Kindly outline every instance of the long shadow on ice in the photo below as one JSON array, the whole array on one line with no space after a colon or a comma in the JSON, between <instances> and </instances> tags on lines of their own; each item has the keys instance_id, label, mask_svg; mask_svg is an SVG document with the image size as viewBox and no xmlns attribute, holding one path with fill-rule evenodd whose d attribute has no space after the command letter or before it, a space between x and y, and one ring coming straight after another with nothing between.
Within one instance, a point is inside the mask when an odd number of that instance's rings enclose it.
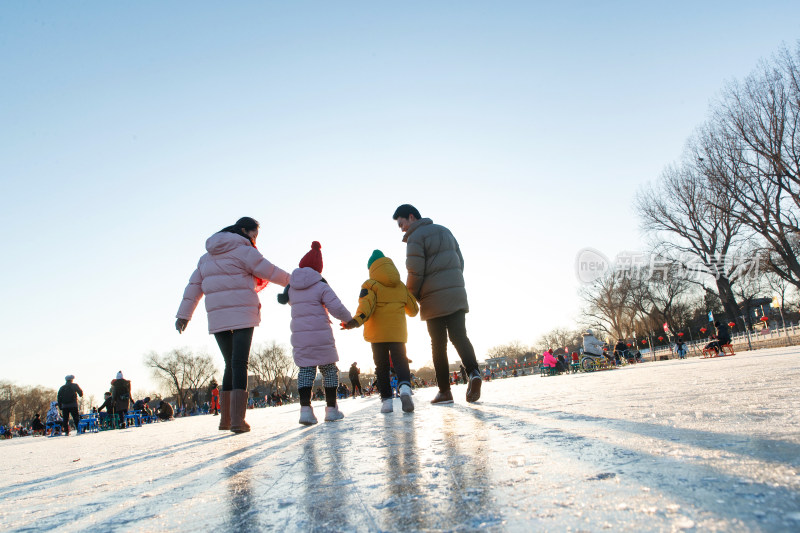
<instances>
[{"instance_id":1,"label":"long shadow on ice","mask_svg":"<svg viewBox=\"0 0 800 533\"><path fill-rule=\"evenodd\" d=\"M568 421L589 422L623 431L657 439L685 443L715 451L724 448L728 451L751 457L766 462L796 466L800 466L800 444L786 441L733 434L682 428L660 424L632 421L551 410L540 410L518 406L492 403L485 406L531 413L541 417Z\"/></svg>"},{"instance_id":2,"label":"long shadow on ice","mask_svg":"<svg viewBox=\"0 0 800 533\"><path fill-rule=\"evenodd\" d=\"M38 485L53 482L60 484L68 482L72 479L87 476L91 476L163 457L164 449L156 449L152 451L128 456L91 466L78 468L67 473L60 473L35 479L26 480L22 482L11 485L0 491L0 497L14 497L18 492L27 493ZM228 438L227 434L199 438L185 443L176 445L169 448L170 453L181 452L200 446L207 446L221 439Z\"/></svg>"},{"instance_id":3,"label":"long shadow on ice","mask_svg":"<svg viewBox=\"0 0 800 533\"><path fill-rule=\"evenodd\" d=\"M230 500L227 516L224 507L220 507L220 516L228 525L237 524L236 531L242 531L238 524L248 523L258 530L256 519L260 510L253 503L251 469L263 455L281 451L297 441L310 436L310 432L298 427L285 433L278 439L255 444L249 443L235 449L192 464L178 471L166 471L163 475L153 478L143 478L136 485L99 493L98 498L92 505L78 507L71 512L72 521L83 520L112 505L120 507L120 511L94 523L92 528L102 531L113 531L151 519L156 519L163 513L176 513L174 492L177 483L182 491L181 499L188 500L192 495L214 490L217 483L227 480ZM146 454L134 462L124 464L123 468L135 465L136 470L159 471L159 460L164 457L165 450ZM207 437L190 441L194 445L170 447L167 453L173 454L177 451L185 451L197 445L209 445L223 439L237 439L232 433L223 436ZM38 517L38 524L44 526L51 522L60 524L64 519L56 513ZM219 471L200 481L190 476L204 469ZM144 490L150 495L146 505L137 505ZM227 465L226 460L249 452L250 455ZM188 475L191 480L185 484L179 481ZM99 470L91 470L83 475L95 475ZM241 519L246 514L253 522ZM133 504L125 509L125 503ZM151 459L152 464L143 462Z\"/></svg>"},{"instance_id":4,"label":"long shadow on ice","mask_svg":"<svg viewBox=\"0 0 800 533\"><path fill-rule=\"evenodd\" d=\"M715 514L718 518L741 520L750 529L791 530L783 520L786 515L795 512L798 492L789 487L752 481L727 472L712 464L694 464L669 457L654 455L643 450L607 442L600 438L573 433L564 428L544 427L532 421L457 405L456 409L492 426L506 434L509 440L532 441L553 451L553 460L559 462L559 456L584 463L588 466L586 470L600 473L579 482L616 478L628 486L635 480L636 485L651 486L689 509L695 508ZM543 418L571 421L589 421L597 423L599 428L605 427L616 430L623 428L630 432L662 440L681 434L692 446L700 437L716 439L717 444L729 435L673 428L651 424L541 410L502 404L486 404L486 406L518 412L529 412ZM779 512L764 512L767 507ZM709 449L715 448L709 442L705 442ZM768 441L781 444L788 444L778 441ZM775 460L767 456L763 460Z\"/></svg>"}]
</instances>

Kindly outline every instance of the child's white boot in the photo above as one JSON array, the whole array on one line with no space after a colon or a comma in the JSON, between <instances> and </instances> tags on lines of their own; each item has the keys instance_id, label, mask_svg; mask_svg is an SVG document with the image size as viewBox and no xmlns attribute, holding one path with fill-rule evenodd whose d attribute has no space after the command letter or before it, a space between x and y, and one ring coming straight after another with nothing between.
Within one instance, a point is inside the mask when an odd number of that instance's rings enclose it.
<instances>
[{"instance_id":1,"label":"child's white boot","mask_svg":"<svg viewBox=\"0 0 800 533\"><path fill-rule=\"evenodd\" d=\"M393 411L393 399L391 398L385 398L387 399L382 399L381 412L382 413L392 413Z\"/></svg>"},{"instance_id":2,"label":"child's white boot","mask_svg":"<svg viewBox=\"0 0 800 533\"><path fill-rule=\"evenodd\" d=\"M310 406L301 406L300 416L299 423L303 425L312 425L317 423L318 421L313 412L313 408Z\"/></svg>"},{"instance_id":3,"label":"child's white boot","mask_svg":"<svg viewBox=\"0 0 800 533\"><path fill-rule=\"evenodd\" d=\"M412 392L410 386L407 384L402 384L399 389L402 408L403 412L414 412L414 403L412 397Z\"/></svg>"},{"instance_id":4,"label":"child's white boot","mask_svg":"<svg viewBox=\"0 0 800 533\"><path fill-rule=\"evenodd\" d=\"M334 421L339 420L344 418L344 414L338 410L338 405L333 407L326 407L325 421Z\"/></svg>"}]
</instances>

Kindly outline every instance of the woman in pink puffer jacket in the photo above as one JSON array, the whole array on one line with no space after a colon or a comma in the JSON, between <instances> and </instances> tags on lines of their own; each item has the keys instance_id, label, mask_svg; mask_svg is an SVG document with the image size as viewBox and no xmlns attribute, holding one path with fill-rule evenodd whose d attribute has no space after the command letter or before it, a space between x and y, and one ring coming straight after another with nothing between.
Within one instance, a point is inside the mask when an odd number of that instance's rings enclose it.
<instances>
[{"instance_id":1,"label":"woman in pink puffer jacket","mask_svg":"<svg viewBox=\"0 0 800 533\"><path fill-rule=\"evenodd\" d=\"M339 383L338 379L339 371L336 363L339 359L328 313L343 322L352 321L352 316L321 275L323 265L320 242L314 241L309 252L300 260L299 267L292 272L289 284L283 294L277 298L280 303L289 303L291 307L291 340L295 362L300 369L298 375L298 391L300 396L301 410L300 423L308 426L317 422L311 406L311 393L318 367L323 376L327 407L324 421L334 421L345 417L338 409L336 394Z\"/></svg>"},{"instance_id":2,"label":"woman in pink puffer jacket","mask_svg":"<svg viewBox=\"0 0 800 533\"><path fill-rule=\"evenodd\" d=\"M176 328L180 333L185 329L203 295L208 316L209 333L214 334L223 356L225 365L220 396L220 430L230 430L236 433L249 431L251 427L244 421L247 404L247 367L254 328L260 324L260 302L257 294L270 280L284 287L289 283L289 274L268 262L254 246L260 224L250 217L242 217L235 225L227 227L211 236L206 242L207 253L200 258L196 269L191 276L177 314Z\"/></svg>"}]
</instances>

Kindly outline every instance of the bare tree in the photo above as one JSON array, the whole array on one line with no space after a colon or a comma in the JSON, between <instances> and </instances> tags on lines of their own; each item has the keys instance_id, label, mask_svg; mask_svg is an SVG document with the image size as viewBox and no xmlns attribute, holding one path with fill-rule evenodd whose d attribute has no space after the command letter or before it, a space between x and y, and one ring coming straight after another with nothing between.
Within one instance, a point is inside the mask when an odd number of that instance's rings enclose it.
<instances>
[{"instance_id":1,"label":"bare tree","mask_svg":"<svg viewBox=\"0 0 800 533\"><path fill-rule=\"evenodd\" d=\"M688 280L681 266L664 258L659 258L655 263L663 266L659 268L658 272L653 272L649 266L642 271L642 276L632 280L634 293L633 300L638 312L639 318L642 323L640 327L635 329L648 333L660 330L663 322L675 328L682 328L687 320L690 298L697 296L697 286Z\"/></svg>"},{"instance_id":2,"label":"bare tree","mask_svg":"<svg viewBox=\"0 0 800 533\"><path fill-rule=\"evenodd\" d=\"M615 272L610 272L583 287L579 294L584 303L582 313L585 322L595 328L615 338L623 338L633 331L636 320L636 306L634 300L635 292L632 280L628 277L619 275Z\"/></svg>"},{"instance_id":3,"label":"bare tree","mask_svg":"<svg viewBox=\"0 0 800 533\"><path fill-rule=\"evenodd\" d=\"M424 366L416 371L415 374L417 378L422 379L429 383L435 382L436 378L435 371L432 367Z\"/></svg>"},{"instance_id":4,"label":"bare tree","mask_svg":"<svg viewBox=\"0 0 800 533\"><path fill-rule=\"evenodd\" d=\"M767 271L764 276L764 281L767 287L773 292L781 318L781 323L785 328L785 310L787 306L787 300L792 292L796 293L797 291L792 291L793 286L783 277L776 274L775 272Z\"/></svg>"},{"instance_id":5,"label":"bare tree","mask_svg":"<svg viewBox=\"0 0 800 533\"><path fill-rule=\"evenodd\" d=\"M29 424L37 413L44 415L49 408L50 402L55 400L57 394L55 390L39 386L20 386L8 381L1 381L0 386L0 424L5 425L11 423Z\"/></svg>"},{"instance_id":6,"label":"bare tree","mask_svg":"<svg viewBox=\"0 0 800 533\"><path fill-rule=\"evenodd\" d=\"M277 375L276 382L282 383L283 390L288 392L293 382L297 376L299 369L294 362L293 358L286 350L282 348L280 356L276 358L277 368Z\"/></svg>"},{"instance_id":7,"label":"bare tree","mask_svg":"<svg viewBox=\"0 0 800 533\"><path fill-rule=\"evenodd\" d=\"M516 340L509 343L490 348L487 352L487 356L491 358L504 357L511 359L516 359L521 358L528 354L535 352L535 350L530 347L523 345L520 341Z\"/></svg>"},{"instance_id":8,"label":"bare tree","mask_svg":"<svg viewBox=\"0 0 800 533\"><path fill-rule=\"evenodd\" d=\"M800 288L800 263L797 258L800 229L798 214L800 207L800 41L792 51L784 47L771 61L763 61L754 72L742 82L734 82L729 85L709 124L705 127L697 153L703 171L717 191L717 198L730 204L732 217L762 237L767 252L766 257L770 267L777 275Z\"/></svg>"},{"instance_id":9,"label":"bare tree","mask_svg":"<svg viewBox=\"0 0 800 533\"><path fill-rule=\"evenodd\" d=\"M273 341L269 344L264 344L251 351L247 368L253 373L260 384L268 386L270 390L275 390L282 386L284 390L289 390L291 383L297 376L298 368L285 347Z\"/></svg>"},{"instance_id":10,"label":"bare tree","mask_svg":"<svg viewBox=\"0 0 800 533\"><path fill-rule=\"evenodd\" d=\"M582 331L573 328L557 327L542 335L539 344L549 348L565 348L576 347L582 344Z\"/></svg>"},{"instance_id":11,"label":"bare tree","mask_svg":"<svg viewBox=\"0 0 800 533\"><path fill-rule=\"evenodd\" d=\"M277 360L283 352L283 348L274 341L269 344L263 344L252 349L248 361L248 370L253 373L257 381L258 385L266 385L271 390L275 388L278 371L278 365Z\"/></svg>"},{"instance_id":12,"label":"bare tree","mask_svg":"<svg viewBox=\"0 0 800 533\"><path fill-rule=\"evenodd\" d=\"M162 355L152 352L145 356L145 366L151 369L154 377L166 385L171 393L175 395L176 402L179 407L188 405L190 399L195 398L199 390L210 382L217 371L210 356L206 354L200 354L196 355L186 349L176 349Z\"/></svg>"},{"instance_id":13,"label":"bare tree","mask_svg":"<svg viewBox=\"0 0 800 533\"><path fill-rule=\"evenodd\" d=\"M734 320L738 313L738 306L732 287L741 266L736 260L736 253L747 237L741 230L741 222L731 215L731 207L724 198L717 198L705 177L698 169L696 163L690 159L680 165L667 167L656 185L642 189L637 196L636 205L641 216L643 229L658 241L655 250L658 257L666 258L670 263L681 265L689 279L701 284L712 278L727 316Z\"/></svg>"},{"instance_id":14,"label":"bare tree","mask_svg":"<svg viewBox=\"0 0 800 533\"><path fill-rule=\"evenodd\" d=\"M11 381L0 381L0 424L4 425L8 425L15 422L15 413L16 407L20 400L18 387L16 387Z\"/></svg>"},{"instance_id":15,"label":"bare tree","mask_svg":"<svg viewBox=\"0 0 800 533\"><path fill-rule=\"evenodd\" d=\"M38 386L33 386L29 387L21 387L19 390L19 402L16 409L16 417L18 421L25 423L30 423L36 413L44 416L48 409L51 401L54 401L57 395L57 391L49 388Z\"/></svg>"}]
</instances>

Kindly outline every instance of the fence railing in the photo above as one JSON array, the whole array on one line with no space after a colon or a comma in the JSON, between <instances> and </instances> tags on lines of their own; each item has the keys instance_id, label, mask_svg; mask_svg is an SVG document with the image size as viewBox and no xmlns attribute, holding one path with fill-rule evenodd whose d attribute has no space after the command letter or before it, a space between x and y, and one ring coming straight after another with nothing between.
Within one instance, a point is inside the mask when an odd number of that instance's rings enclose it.
<instances>
[{"instance_id":1,"label":"fence railing","mask_svg":"<svg viewBox=\"0 0 800 533\"><path fill-rule=\"evenodd\" d=\"M736 351L747 351L751 348L755 349L773 347L789 346L800 344L800 322L796 323L787 323L785 327L771 328L767 330L750 332L748 341L748 334L742 331L734 332L731 337L731 343ZM700 339L685 340L689 356L701 354L704 347L712 340L708 337ZM673 358L678 357L672 350L672 345L655 347L651 353L644 355L645 359L657 360L666 356Z\"/></svg>"}]
</instances>

